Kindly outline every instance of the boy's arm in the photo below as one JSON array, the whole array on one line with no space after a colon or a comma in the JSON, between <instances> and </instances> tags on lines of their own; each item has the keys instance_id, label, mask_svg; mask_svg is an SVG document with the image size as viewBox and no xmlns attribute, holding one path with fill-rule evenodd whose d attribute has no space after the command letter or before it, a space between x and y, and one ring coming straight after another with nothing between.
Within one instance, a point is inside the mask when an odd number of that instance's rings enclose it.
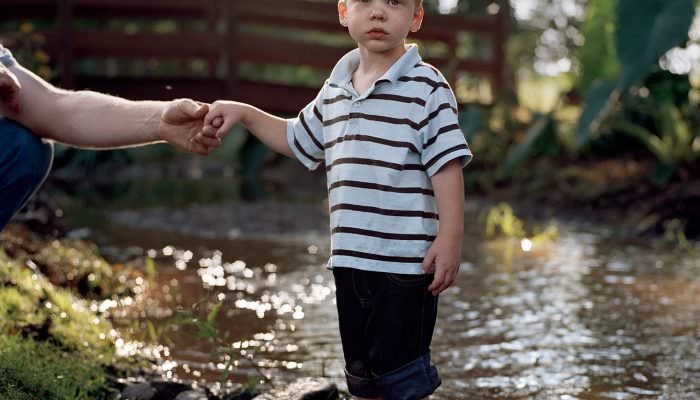
<instances>
[{"instance_id":1,"label":"boy's arm","mask_svg":"<svg viewBox=\"0 0 700 400\"><path fill-rule=\"evenodd\" d=\"M216 101L210 106L210 111L205 118L203 132L194 139L205 146L214 136L222 138L236 123L240 122L252 133L266 145L275 151L290 157L295 157L287 141L287 120L267 113L253 106L244 103L229 101Z\"/></svg>"},{"instance_id":2,"label":"boy's arm","mask_svg":"<svg viewBox=\"0 0 700 400\"><path fill-rule=\"evenodd\" d=\"M428 288L435 296L452 285L459 269L461 253L461 245L464 227L464 184L461 163L460 159L454 159L443 166L431 179L439 210L439 228L438 235L429 249L423 261L424 272L428 273L434 268L435 275L432 283Z\"/></svg>"}]
</instances>

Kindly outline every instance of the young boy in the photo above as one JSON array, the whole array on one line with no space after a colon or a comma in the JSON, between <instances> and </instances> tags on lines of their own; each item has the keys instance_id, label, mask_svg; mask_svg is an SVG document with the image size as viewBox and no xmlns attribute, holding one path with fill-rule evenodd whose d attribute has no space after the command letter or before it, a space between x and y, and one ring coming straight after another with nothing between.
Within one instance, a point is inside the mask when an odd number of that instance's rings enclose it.
<instances>
[{"instance_id":1,"label":"young boy","mask_svg":"<svg viewBox=\"0 0 700 400\"><path fill-rule=\"evenodd\" d=\"M435 68L422 62L415 45L405 46L407 34L420 29L424 13L420 0L339 0L338 7L340 21L359 45L339 61L317 97L294 119L286 120L272 116L246 104L224 101L215 101L205 119L205 129L194 140L214 146L220 137L239 121L273 150L298 159L311 170L325 161L329 192L332 252L329 264L335 277L340 331L346 365L346 377L350 393L363 399L410 400L426 398L441 384L436 368L431 364L429 347L436 318L438 294L452 284L458 271L463 230L463 179L461 170L472 156L457 122L455 97L444 78Z\"/></svg>"}]
</instances>

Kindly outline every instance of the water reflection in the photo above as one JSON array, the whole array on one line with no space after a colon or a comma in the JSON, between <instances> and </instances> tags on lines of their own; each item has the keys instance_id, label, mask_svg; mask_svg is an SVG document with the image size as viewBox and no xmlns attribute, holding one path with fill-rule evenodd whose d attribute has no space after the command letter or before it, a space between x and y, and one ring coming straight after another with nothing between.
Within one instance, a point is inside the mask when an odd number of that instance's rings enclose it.
<instances>
[{"instance_id":1,"label":"water reflection","mask_svg":"<svg viewBox=\"0 0 700 400\"><path fill-rule=\"evenodd\" d=\"M619 243L604 234L584 234L563 228L558 243L524 249L520 241L483 242L475 236L465 240L464 262L456 285L443 294L432 351L445 383L433 399L672 399L695 398L700 388L700 259L692 256L679 256L669 249L652 248L646 243ZM244 359L235 360L231 381L244 383L260 369L279 384L309 377L325 377L343 386L342 354L338 337L332 276L323 266L328 248L319 243L272 241L210 241L193 238L164 237L144 239L139 242L153 248L146 253L158 263L157 279L148 285L145 299L133 299L126 309L170 309L200 301L210 307L222 300L224 304L217 328L229 332L233 348L253 357L255 366ZM181 378L217 381L226 364L212 361L208 344L181 330L171 333L173 344L159 353L165 360L170 375ZM167 324L167 314L146 312L158 323Z\"/></svg>"}]
</instances>

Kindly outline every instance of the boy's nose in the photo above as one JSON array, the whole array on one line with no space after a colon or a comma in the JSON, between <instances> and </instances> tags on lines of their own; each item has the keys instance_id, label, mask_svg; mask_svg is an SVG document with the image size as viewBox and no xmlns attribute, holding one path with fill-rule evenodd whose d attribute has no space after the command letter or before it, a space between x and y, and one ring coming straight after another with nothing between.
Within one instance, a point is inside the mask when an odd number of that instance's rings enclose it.
<instances>
[{"instance_id":1,"label":"boy's nose","mask_svg":"<svg viewBox=\"0 0 700 400\"><path fill-rule=\"evenodd\" d=\"M386 17L385 13L381 6L376 6L371 9L370 14L370 18L373 20L377 20L384 21Z\"/></svg>"}]
</instances>

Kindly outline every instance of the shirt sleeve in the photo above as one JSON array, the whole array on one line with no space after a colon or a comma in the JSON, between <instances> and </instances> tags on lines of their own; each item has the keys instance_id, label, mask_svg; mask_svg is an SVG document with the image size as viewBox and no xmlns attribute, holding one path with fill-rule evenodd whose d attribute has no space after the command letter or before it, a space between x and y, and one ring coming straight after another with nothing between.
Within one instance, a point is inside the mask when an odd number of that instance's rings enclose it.
<instances>
[{"instance_id":1,"label":"shirt sleeve","mask_svg":"<svg viewBox=\"0 0 700 400\"><path fill-rule=\"evenodd\" d=\"M15 65L15 61L13 57L11 52L0 44L0 63L9 68Z\"/></svg>"},{"instance_id":2,"label":"shirt sleeve","mask_svg":"<svg viewBox=\"0 0 700 400\"><path fill-rule=\"evenodd\" d=\"M322 113L325 84L315 99L311 102L301 111L297 117L287 121L287 141L296 158L310 170L316 169L324 160L325 155L323 133L323 118Z\"/></svg>"},{"instance_id":3,"label":"shirt sleeve","mask_svg":"<svg viewBox=\"0 0 700 400\"><path fill-rule=\"evenodd\" d=\"M421 123L422 127L420 131L422 139L422 145L421 160L428 175L432 177L436 173L449 161L459 158L462 166L466 166L472 158L472 154L469 148L464 135L459 125L457 115L457 105L455 97L449 86L445 85L437 88L429 97L425 107L426 113Z\"/></svg>"}]
</instances>

